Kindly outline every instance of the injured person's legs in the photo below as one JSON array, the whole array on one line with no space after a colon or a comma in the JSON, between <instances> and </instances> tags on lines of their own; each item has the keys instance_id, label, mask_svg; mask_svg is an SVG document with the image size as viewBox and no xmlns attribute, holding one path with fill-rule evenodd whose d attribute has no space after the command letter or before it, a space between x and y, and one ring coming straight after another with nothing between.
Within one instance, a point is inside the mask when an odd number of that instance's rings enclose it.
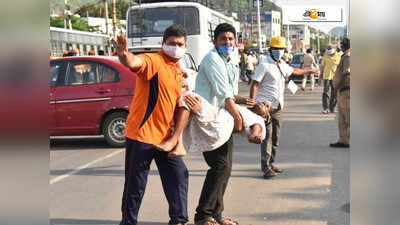
<instances>
[{"instance_id":1,"label":"injured person's legs","mask_svg":"<svg viewBox=\"0 0 400 225\"><path fill-rule=\"evenodd\" d=\"M253 124L250 128L250 133L248 134L248 138L249 142L255 143L257 144L261 144L263 139L265 139L262 136L262 126L259 124Z\"/></svg>"}]
</instances>

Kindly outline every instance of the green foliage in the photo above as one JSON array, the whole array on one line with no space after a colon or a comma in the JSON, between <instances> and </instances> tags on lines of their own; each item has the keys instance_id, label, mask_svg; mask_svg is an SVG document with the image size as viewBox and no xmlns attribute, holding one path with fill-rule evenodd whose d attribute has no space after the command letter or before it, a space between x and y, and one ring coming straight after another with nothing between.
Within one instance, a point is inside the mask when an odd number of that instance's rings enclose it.
<instances>
[{"instance_id":1,"label":"green foliage","mask_svg":"<svg viewBox=\"0 0 400 225\"><path fill-rule=\"evenodd\" d=\"M322 50L326 49L329 43L329 38L323 38L325 39L320 38L320 52L322 52ZM317 39L310 38L310 44L311 48L314 48L312 49L317 50L318 46Z\"/></svg>"},{"instance_id":2,"label":"green foliage","mask_svg":"<svg viewBox=\"0 0 400 225\"><path fill-rule=\"evenodd\" d=\"M87 15L91 17L99 17L104 18L105 16L105 12L104 1L100 0L99 3L91 3L85 4L78 8L74 13L86 17ZM125 20L126 14L127 11L131 4L130 4L129 0L117 0L116 3L117 15L117 19L121 20ZM112 1L108 0L108 8L109 12L108 17L112 19Z\"/></svg>"},{"instance_id":3,"label":"green foliage","mask_svg":"<svg viewBox=\"0 0 400 225\"><path fill-rule=\"evenodd\" d=\"M51 27L55 27L64 28L64 22L63 18L59 17L50 17L50 25Z\"/></svg>"},{"instance_id":4,"label":"green foliage","mask_svg":"<svg viewBox=\"0 0 400 225\"><path fill-rule=\"evenodd\" d=\"M72 29L77 30L83 31L94 32L99 31L99 28L97 27L93 27L88 25L87 21L81 18L76 16L72 16L71 19ZM64 28L64 19L61 17L50 17L50 26L55 27Z\"/></svg>"}]
</instances>

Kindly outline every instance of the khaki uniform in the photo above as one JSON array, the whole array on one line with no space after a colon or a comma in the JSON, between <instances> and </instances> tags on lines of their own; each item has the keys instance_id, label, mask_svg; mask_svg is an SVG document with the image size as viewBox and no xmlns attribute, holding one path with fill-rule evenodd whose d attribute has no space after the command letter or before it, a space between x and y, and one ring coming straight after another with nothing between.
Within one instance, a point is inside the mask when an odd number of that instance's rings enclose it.
<instances>
[{"instance_id":1,"label":"khaki uniform","mask_svg":"<svg viewBox=\"0 0 400 225\"><path fill-rule=\"evenodd\" d=\"M339 117L338 121L339 131L339 138L338 142L344 143L345 144L349 144L350 134L350 49L342 55L342 56L334 77L333 82L335 88L338 92L339 111L338 113Z\"/></svg>"},{"instance_id":2,"label":"khaki uniform","mask_svg":"<svg viewBox=\"0 0 400 225\"><path fill-rule=\"evenodd\" d=\"M316 68L316 64L313 55L310 53L308 53L304 55L302 63L303 63L303 68L306 69L314 69ZM306 87L306 83L307 83L308 76L310 76L310 79L311 85L310 89L313 90L315 85L315 80L314 75L312 72L311 74L307 74L303 76L302 85L302 87L303 91Z\"/></svg>"}]
</instances>

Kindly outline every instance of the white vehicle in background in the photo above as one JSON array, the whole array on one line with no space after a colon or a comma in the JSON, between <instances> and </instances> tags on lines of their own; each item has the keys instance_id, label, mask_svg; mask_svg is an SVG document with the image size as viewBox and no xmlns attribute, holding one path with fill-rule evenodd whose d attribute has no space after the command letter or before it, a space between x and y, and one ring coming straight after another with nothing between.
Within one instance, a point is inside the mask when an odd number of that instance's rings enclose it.
<instances>
[{"instance_id":1,"label":"white vehicle in background","mask_svg":"<svg viewBox=\"0 0 400 225\"><path fill-rule=\"evenodd\" d=\"M188 52L192 55L197 67L205 55L213 46L213 31L218 24L225 22L231 24L237 29L240 24L232 18L222 14L198 3L186 2L163 2L161 3L156 3L144 4L133 6L127 11L127 31L128 49L132 52L148 52L157 49L161 49L162 38L165 29L172 24L178 24L183 26L187 33Z\"/></svg>"}]
</instances>

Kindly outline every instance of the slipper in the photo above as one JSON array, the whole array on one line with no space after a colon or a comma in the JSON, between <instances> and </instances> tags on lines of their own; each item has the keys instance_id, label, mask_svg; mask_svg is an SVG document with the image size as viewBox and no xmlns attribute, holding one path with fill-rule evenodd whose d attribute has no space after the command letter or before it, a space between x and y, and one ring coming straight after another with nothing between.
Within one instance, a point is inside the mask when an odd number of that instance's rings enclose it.
<instances>
[{"instance_id":1,"label":"slipper","mask_svg":"<svg viewBox=\"0 0 400 225\"><path fill-rule=\"evenodd\" d=\"M203 219L196 222L195 221L195 225L206 225L206 223L210 223L208 224L212 225L210 224L215 225L220 225L214 218L210 217L207 217Z\"/></svg>"},{"instance_id":2,"label":"slipper","mask_svg":"<svg viewBox=\"0 0 400 225\"><path fill-rule=\"evenodd\" d=\"M217 220L219 224L220 223L222 225L229 225L226 223L228 220L229 224L235 225L239 225L239 222L233 220L229 218L222 218L221 220Z\"/></svg>"}]
</instances>

